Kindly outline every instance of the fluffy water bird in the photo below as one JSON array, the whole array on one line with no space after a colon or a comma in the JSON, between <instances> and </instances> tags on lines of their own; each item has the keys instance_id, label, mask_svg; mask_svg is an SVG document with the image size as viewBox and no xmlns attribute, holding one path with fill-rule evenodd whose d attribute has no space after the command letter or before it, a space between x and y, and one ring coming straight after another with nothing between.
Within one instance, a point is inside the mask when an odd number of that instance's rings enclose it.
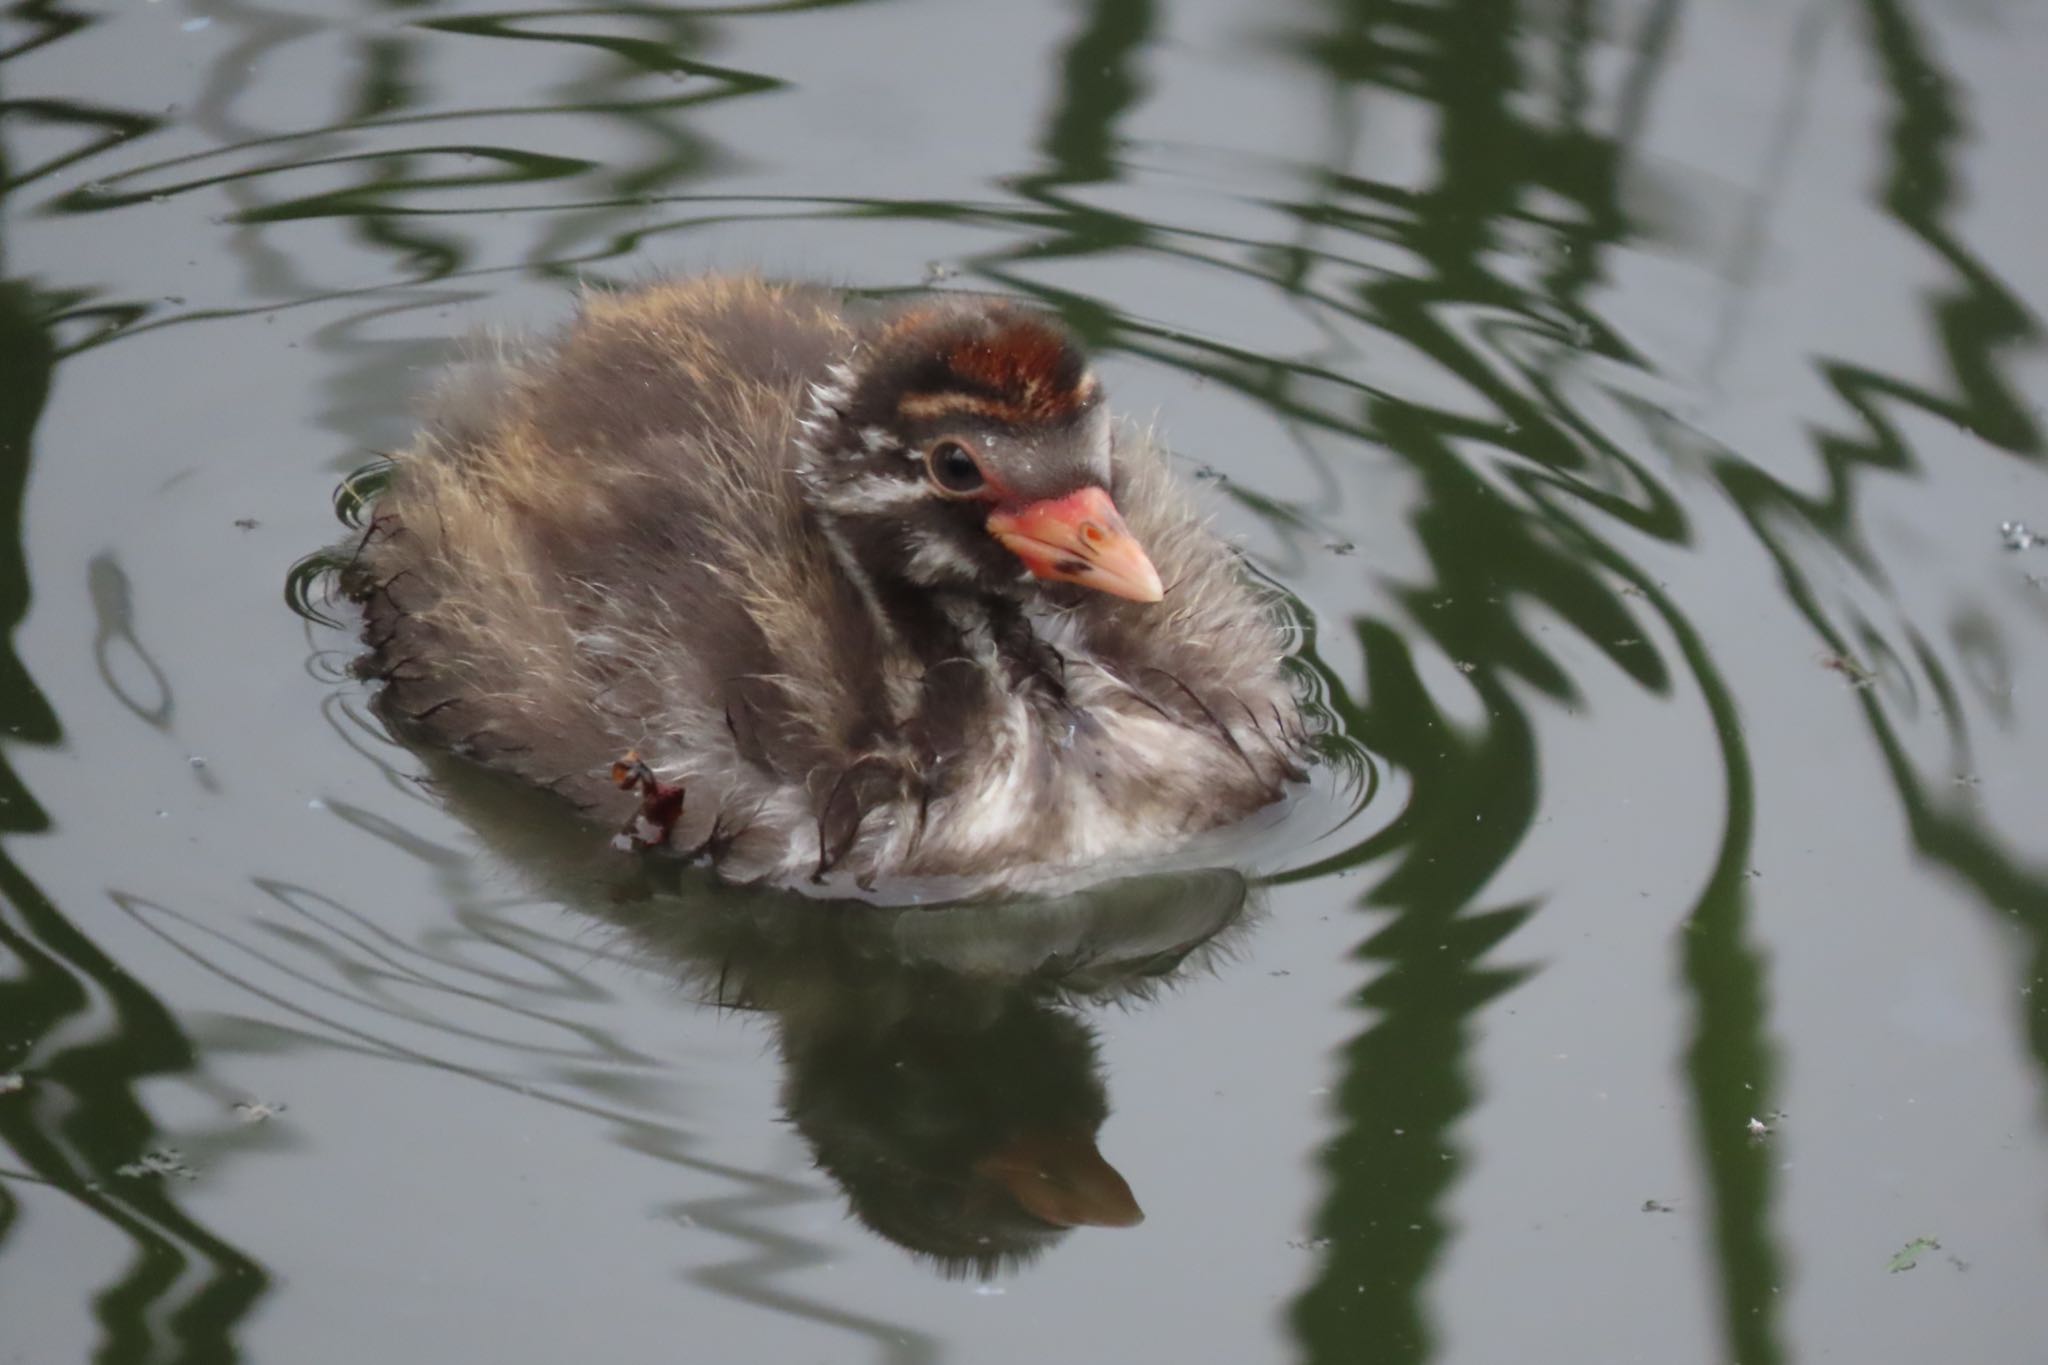
<instances>
[{"instance_id":1,"label":"fluffy water bird","mask_svg":"<svg viewBox=\"0 0 2048 1365\"><path fill-rule=\"evenodd\" d=\"M1073 336L1050 315L1012 301L961 294L873 304L819 286L709 275L586 295L574 321L550 340L496 347L444 380L430 424L395 461L342 583L364 609L363 674L382 681L381 708L399 732L555 790L598 818L624 822L622 841L701 855L729 879L961 896L1034 888L1152 857L1281 799L1302 774L1309 742L1283 666L1288 640L1274 605L1193 508L1149 438L1111 419L1101 384Z\"/></svg>"}]
</instances>

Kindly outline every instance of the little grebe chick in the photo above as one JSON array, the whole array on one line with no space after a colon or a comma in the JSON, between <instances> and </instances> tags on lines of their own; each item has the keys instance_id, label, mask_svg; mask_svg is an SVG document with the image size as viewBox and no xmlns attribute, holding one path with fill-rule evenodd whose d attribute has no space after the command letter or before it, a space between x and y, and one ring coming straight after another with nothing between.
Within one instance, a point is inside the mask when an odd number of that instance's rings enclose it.
<instances>
[{"instance_id":1,"label":"little grebe chick","mask_svg":"<svg viewBox=\"0 0 2048 1365\"><path fill-rule=\"evenodd\" d=\"M1111 422L1100 383L1072 336L1042 312L973 296L865 305L826 289L743 277L700 277L587 297L576 320L553 341L472 366L444 385L438 418L397 461L343 584L366 610L364 673L383 681L382 707L401 732L557 790L596 815L628 820L633 840L700 854L733 880L931 880L940 895L976 894L1045 885L1098 862L1144 859L1282 798L1308 750L1274 608L1192 510L1151 442Z\"/></svg>"}]
</instances>

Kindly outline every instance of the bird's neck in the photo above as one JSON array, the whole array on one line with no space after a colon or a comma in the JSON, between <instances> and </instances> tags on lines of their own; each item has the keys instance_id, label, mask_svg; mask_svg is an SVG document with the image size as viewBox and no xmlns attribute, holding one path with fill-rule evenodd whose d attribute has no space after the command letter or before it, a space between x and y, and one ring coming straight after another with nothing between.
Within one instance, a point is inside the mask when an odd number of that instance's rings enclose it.
<instances>
[{"instance_id":1,"label":"bird's neck","mask_svg":"<svg viewBox=\"0 0 2048 1365\"><path fill-rule=\"evenodd\" d=\"M1063 659L1036 631L1022 605L1011 597L962 589L937 589L910 583L862 555L863 541L858 530L823 512L819 519L836 559L872 615L879 634L908 656L925 679L923 710L929 714L974 713L993 703L1000 691L1057 704L1064 704Z\"/></svg>"}]
</instances>

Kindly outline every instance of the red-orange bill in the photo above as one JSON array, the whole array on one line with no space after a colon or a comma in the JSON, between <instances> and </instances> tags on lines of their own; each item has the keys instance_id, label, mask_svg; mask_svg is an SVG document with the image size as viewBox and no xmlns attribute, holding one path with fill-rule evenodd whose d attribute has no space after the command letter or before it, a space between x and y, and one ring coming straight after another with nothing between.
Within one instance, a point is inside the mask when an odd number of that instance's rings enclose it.
<instances>
[{"instance_id":1,"label":"red-orange bill","mask_svg":"<svg viewBox=\"0 0 2048 1365\"><path fill-rule=\"evenodd\" d=\"M1105 489L1089 486L1066 496L999 508L986 521L991 534L1022 561L1031 574L1042 579L1070 582L1142 603L1159 602L1164 590L1156 568L1130 531Z\"/></svg>"}]
</instances>

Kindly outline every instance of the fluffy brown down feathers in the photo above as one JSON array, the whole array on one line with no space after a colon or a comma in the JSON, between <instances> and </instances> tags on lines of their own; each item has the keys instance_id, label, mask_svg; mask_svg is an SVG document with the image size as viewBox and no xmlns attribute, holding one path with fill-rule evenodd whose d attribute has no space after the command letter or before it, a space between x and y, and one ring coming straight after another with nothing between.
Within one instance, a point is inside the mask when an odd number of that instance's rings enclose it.
<instances>
[{"instance_id":1,"label":"fluffy brown down feathers","mask_svg":"<svg viewBox=\"0 0 2048 1365\"><path fill-rule=\"evenodd\" d=\"M1077 590L1050 591L1028 608L1035 630L1057 652L1077 723L1008 697L938 761L918 737L922 671L879 624L807 508L793 453L811 386L862 344L864 322L829 290L721 276L585 296L579 318L549 345L493 348L443 384L434 422L399 456L345 585L366 607L364 672L384 681L383 707L401 731L553 789L604 820L623 820L635 803L607 778L610 761L631 750L687 793L676 845L706 849L731 878L800 881L829 859L853 878L937 877L980 891L1037 885L1085 863L1151 856L1234 813L1277 799L1306 751L1295 701L1279 670L1285 644L1271 600L1249 587L1232 552L1206 528L1147 435L1119 429L1110 492L1169 588L1164 601L1147 607ZM967 378L1004 393L1030 389L1051 361L1032 339L1004 352L947 357Z\"/></svg>"}]
</instances>

